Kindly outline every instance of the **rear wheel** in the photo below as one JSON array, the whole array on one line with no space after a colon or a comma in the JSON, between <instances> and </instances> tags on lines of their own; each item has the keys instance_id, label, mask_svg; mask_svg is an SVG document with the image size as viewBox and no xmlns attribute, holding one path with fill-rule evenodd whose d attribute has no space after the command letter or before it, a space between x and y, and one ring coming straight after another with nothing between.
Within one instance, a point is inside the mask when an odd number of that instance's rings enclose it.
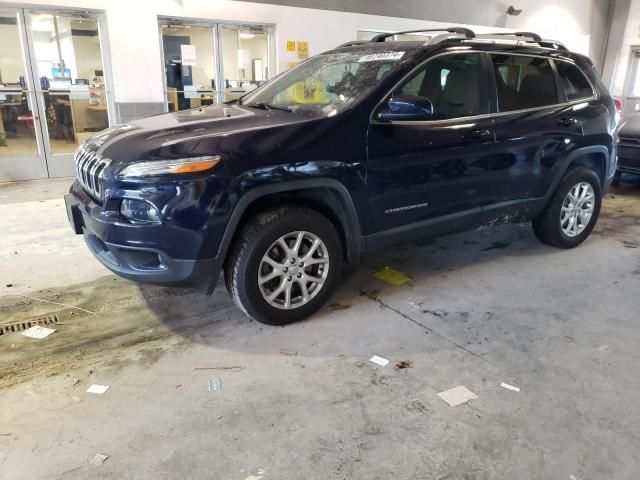
<instances>
[{"instance_id":1,"label":"rear wheel","mask_svg":"<svg viewBox=\"0 0 640 480\"><path fill-rule=\"evenodd\" d=\"M587 168L581 167L569 171L561 180L553 197L541 215L533 221L533 229L538 239L544 243L561 248L572 248L582 243L589 235L594 227L600 212L602 197L600 180L595 172Z\"/></svg>"},{"instance_id":2,"label":"rear wheel","mask_svg":"<svg viewBox=\"0 0 640 480\"><path fill-rule=\"evenodd\" d=\"M225 268L225 284L236 304L249 316L263 323L274 325L284 325L304 318L315 312L328 300L341 274L343 261L342 246L338 233L330 221L314 210L295 207L280 207L258 215L246 225L238 238Z\"/></svg>"}]
</instances>

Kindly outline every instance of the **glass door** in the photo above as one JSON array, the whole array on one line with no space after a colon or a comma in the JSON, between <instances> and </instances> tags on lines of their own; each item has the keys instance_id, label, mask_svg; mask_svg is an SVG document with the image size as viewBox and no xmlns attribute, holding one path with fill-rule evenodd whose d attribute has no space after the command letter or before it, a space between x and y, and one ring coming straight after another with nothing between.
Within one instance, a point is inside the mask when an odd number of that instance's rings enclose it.
<instances>
[{"instance_id":1,"label":"glass door","mask_svg":"<svg viewBox=\"0 0 640 480\"><path fill-rule=\"evenodd\" d=\"M264 25L236 25L202 22L172 18L159 18L159 25L163 56L165 83L166 111L173 112L233 100L252 90L269 79L274 71L275 57L272 26Z\"/></svg>"},{"instance_id":2,"label":"glass door","mask_svg":"<svg viewBox=\"0 0 640 480\"><path fill-rule=\"evenodd\" d=\"M36 97L32 78L27 67L27 44L21 11L0 9L0 182L47 177L47 170L39 125L38 109L34 107Z\"/></svg>"},{"instance_id":3,"label":"glass door","mask_svg":"<svg viewBox=\"0 0 640 480\"><path fill-rule=\"evenodd\" d=\"M25 19L32 63L32 68L38 103L40 128L42 132L49 176L53 177L74 175L73 154L79 145L98 132L109 126L108 104L110 93L106 88L98 19L91 15L53 12L25 12Z\"/></svg>"},{"instance_id":4,"label":"glass door","mask_svg":"<svg viewBox=\"0 0 640 480\"><path fill-rule=\"evenodd\" d=\"M241 25L220 25L220 34L221 54L223 66L224 88L220 101L228 101L233 100L247 93L268 80L272 75L272 68L273 58L271 37L272 33L272 27L256 25L245 26Z\"/></svg>"},{"instance_id":5,"label":"glass door","mask_svg":"<svg viewBox=\"0 0 640 480\"><path fill-rule=\"evenodd\" d=\"M165 92L167 104L167 111L172 112L209 105L216 103L217 91L218 84L216 70L217 61L216 57L216 25L189 24L173 22L160 25L163 50L165 77Z\"/></svg>"}]
</instances>

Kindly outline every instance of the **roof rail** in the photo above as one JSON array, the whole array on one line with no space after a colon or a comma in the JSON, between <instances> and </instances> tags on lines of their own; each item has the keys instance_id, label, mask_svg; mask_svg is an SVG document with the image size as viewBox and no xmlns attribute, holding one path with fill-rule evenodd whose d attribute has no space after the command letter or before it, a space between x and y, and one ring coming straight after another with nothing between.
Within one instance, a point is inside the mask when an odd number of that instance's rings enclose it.
<instances>
[{"instance_id":1,"label":"roof rail","mask_svg":"<svg viewBox=\"0 0 640 480\"><path fill-rule=\"evenodd\" d=\"M462 27L447 27L449 28L431 29L424 29L404 31L389 33L382 33L375 36L370 40L366 41L357 40L348 42L343 44L338 47L346 47L370 43L384 42L388 38L398 35L417 33L430 33L440 32L442 33L431 38L424 45L436 44L448 41L482 40L486 40L498 42L503 41L510 41L518 43L534 43L544 48L568 51L570 50L562 43L554 40L544 39L538 34L531 32L501 32L481 34L476 35L472 30Z\"/></svg>"},{"instance_id":2,"label":"roof rail","mask_svg":"<svg viewBox=\"0 0 640 480\"><path fill-rule=\"evenodd\" d=\"M410 34L415 33L438 32L445 32L459 34L464 35L465 38L470 39L475 38L475 33L471 30L466 28L460 27L448 27L450 28L430 29L426 29L403 31L391 33L384 33L377 35L370 40L370 42L384 42L388 38L397 35Z\"/></svg>"},{"instance_id":3,"label":"roof rail","mask_svg":"<svg viewBox=\"0 0 640 480\"><path fill-rule=\"evenodd\" d=\"M498 32L496 33L479 34L474 37L478 40L509 40L517 42L531 43L535 43L542 47L567 51L569 50L565 45L560 42L554 40L544 39L538 34L530 32Z\"/></svg>"}]
</instances>

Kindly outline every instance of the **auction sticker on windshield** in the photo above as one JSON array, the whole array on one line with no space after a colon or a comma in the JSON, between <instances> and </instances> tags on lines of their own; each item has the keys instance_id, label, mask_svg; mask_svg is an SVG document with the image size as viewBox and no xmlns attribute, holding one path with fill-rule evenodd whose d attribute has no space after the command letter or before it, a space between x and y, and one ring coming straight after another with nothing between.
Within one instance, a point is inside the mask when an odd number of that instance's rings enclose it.
<instances>
[{"instance_id":1,"label":"auction sticker on windshield","mask_svg":"<svg viewBox=\"0 0 640 480\"><path fill-rule=\"evenodd\" d=\"M359 63L375 61L394 60L398 60L402 58L405 52L403 50L398 52L384 52L373 54L364 55L359 59Z\"/></svg>"}]
</instances>

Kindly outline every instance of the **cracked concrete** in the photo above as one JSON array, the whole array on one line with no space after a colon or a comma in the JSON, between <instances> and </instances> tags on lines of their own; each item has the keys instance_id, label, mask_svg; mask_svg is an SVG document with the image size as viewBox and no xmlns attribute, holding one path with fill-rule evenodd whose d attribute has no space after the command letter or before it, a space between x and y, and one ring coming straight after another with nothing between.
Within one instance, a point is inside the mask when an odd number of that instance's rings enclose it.
<instances>
[{"instance_id":1,"label":"cracked concrete","mask_svg":"<svg viewBox=\"0 0 640 480\"><path fill-rule=\"evenodd\" d=\"M559 251L537 243L529 226L512 225L479 230L399 247L367 256L363 266L346 278L330 304L310 320L283 328L267 327L248 320L234 306L221 285L210 298L185 290L136 285L102 271L68 228L55 200L38 208L24 202L44 188L63 191L62 181L23 186L19 197L1 198L7 187L0 187L1 248L0 323L17 322L55 313L57 332L39 342L17 334L0 335L0 479L200 478L241 479L504 479L636 479L640 464L640 380L638 376L640 257L640 182L624 184L605 200L603 215L593 236L577 250ZM479 397L464 405L450 408L436 393L463 384ZM408 284L395 288L368 275L384 264L399 269L412 279ZM84 393L93 382L112 386L102 397ZM392 361L384 368L367 361L374 353ZM110 457L99 467L88 463L97 452ZM207 383L212 378L220 379L222 390L209 393ZM44 221L55 234L43 236L37 226ZM9 253L14 242L23 246L17 260ZM501 381L521 388L519 394L500 387ZM73 253L58 256L45 254L50 249ZM61 304L54 305L19 296L15 293ZM29 257L31 241L36 244L33 263ZM408 368L395 368L396 362L407 362ZM42 274L32 273L40 261Z\"/></svg>"}]
</instances>

